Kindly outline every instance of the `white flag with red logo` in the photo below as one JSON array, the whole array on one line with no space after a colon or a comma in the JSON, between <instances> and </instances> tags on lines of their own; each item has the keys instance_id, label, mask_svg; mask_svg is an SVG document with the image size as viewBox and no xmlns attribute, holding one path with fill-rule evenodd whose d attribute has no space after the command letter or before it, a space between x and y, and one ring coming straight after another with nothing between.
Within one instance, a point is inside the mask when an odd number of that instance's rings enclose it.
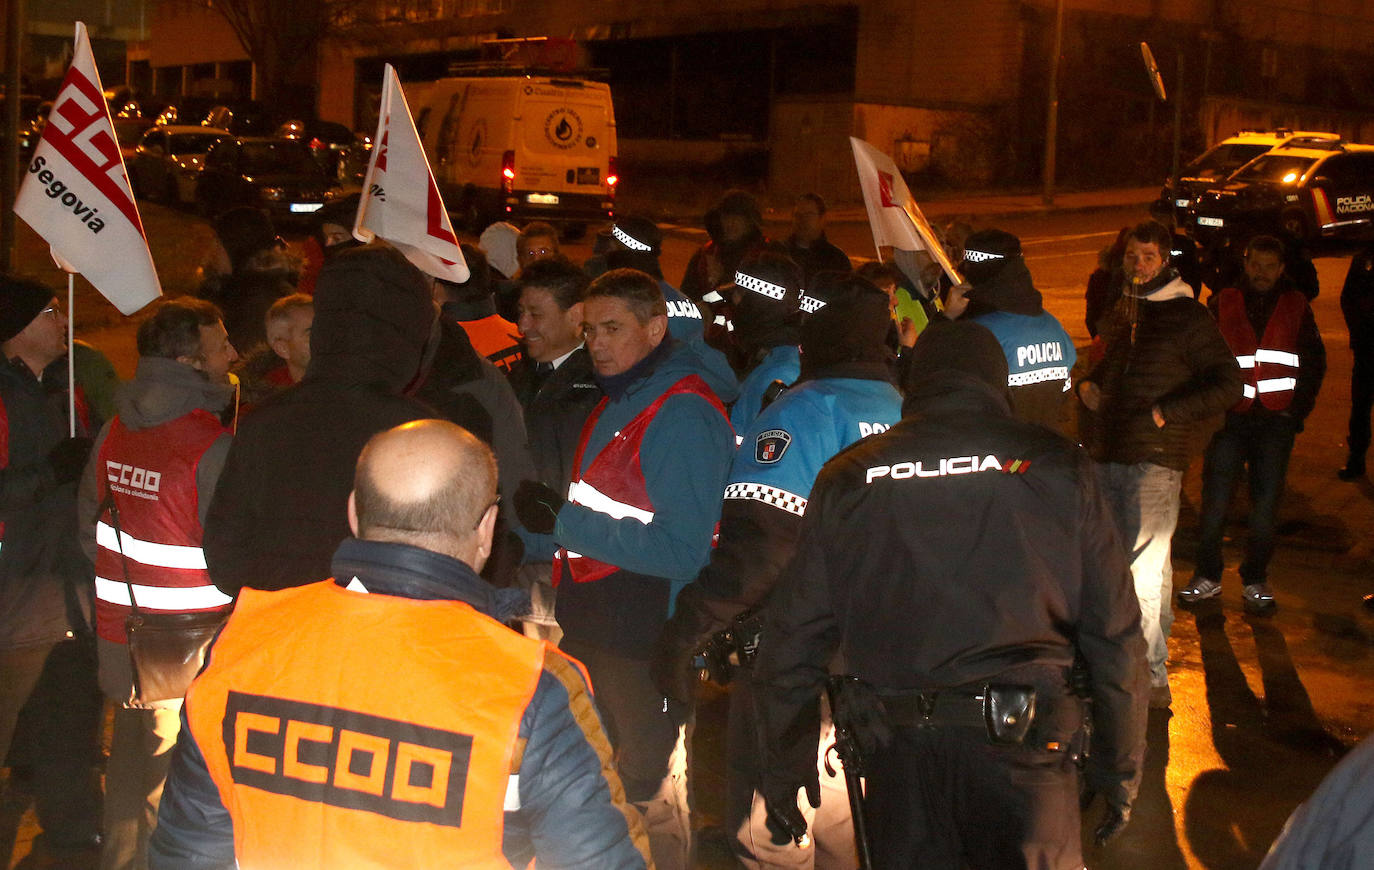
<instances>
[{"instance_id":1,"label":"white flag with red logo","mask_svg":"<svg viewBox=\"0 0 1374 870\"><path fill-rule=\"evenodd\" d=\"M365 243L378 236L395 246L416 266L429 275L459 283L468 281L469 272L424 152L394 67L388 64L385 69L379 123L353 231L355 237Z\"/></svg>"},{"instance_id":2,"label":"white flag with red logo","mask_svg":"<svg viewBox=\"0 0 1374 870\"><path fill-rule=\"evenodd\" d=\"M161 296L161 289L125 169L84 24L77 22L73 59L30 163L26 167L13 211L49 243L54 258L65 270L79 273L126 316Z\"/></svg>"},{"instance_id":3,"label":"white flag with red logo","mask_svg":"<svg viewBox=\"0 0 1374 870\"><path fill-rule=\"evenodd\" d=\"M906 251L924 251L937 261L955 284L962 283L962 279L948 258L935 232L917 205L894 161L886 154L861 139L850 137L857 169L875 243L880 248L887 246Z\"/></svg>"}]
</instances>

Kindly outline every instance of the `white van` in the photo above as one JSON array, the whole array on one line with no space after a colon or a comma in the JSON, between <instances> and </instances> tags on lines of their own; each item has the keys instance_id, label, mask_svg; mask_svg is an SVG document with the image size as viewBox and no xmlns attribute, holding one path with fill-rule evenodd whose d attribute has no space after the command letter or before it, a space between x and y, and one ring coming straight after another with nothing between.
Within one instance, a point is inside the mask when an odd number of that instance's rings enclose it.
<instances>
[{"instance_id":1,"label":"white van","mask_svg":"<svg viewBox=\"0 0 1374 870\"><path fill-rule=\"evenodd\" d=\"M447 207L476 232L495 220L538 220L575 225L613 220L616 184L616 131L609 85L587 79L509 74L443 78L428 86L417 101L416 125Z\"/></svg>"}]
</instances>

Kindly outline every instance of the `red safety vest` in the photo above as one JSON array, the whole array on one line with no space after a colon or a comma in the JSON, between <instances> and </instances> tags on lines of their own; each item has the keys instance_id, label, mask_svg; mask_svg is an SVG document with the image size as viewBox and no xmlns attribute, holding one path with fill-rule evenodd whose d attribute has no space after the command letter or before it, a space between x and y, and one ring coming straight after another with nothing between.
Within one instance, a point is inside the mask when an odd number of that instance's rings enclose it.
<instances>
[{"instance_id":1,"label":"red safety vest","mask_svg":"<svg viewBox=\"0 0 1374 870\"><path fill-rule=\"evenodd\" d=\"M593 459L583 472L583 457L586 446L609 399L603 398L584 423L573 465L573 479L569 486L568 501L617 519L632 518L646 525L653 520L655 512L640 463L640 450L644 435L664 402L677 394L695 394L705 399L723 416L727 416L724 407L702 378L693 374L680 379L623 427ZM590 582L602 579L618 570L615 566L560 547L554 561L552 579L555 587L560 583L565 560L574 582Z\"/></svg>"},{"instance_id":2,"label":"red safety vest","mask_svg":"<svg viewBox=\"0 0 1374 870\"><path fill-rule=\"evenodd\" d=\"M116 416L99 451L97 466L102 488L114 501L122 534L119 538L107 510L97 520L96 600L97 636L109 641L126 644L125 622L130 610L130 591L125 578L134 585L134 599L141 610L161 612L204 612L228 607L233 601L212 585L203 554L196 473L200 460L206 451L226 430L217 417L205 410L197 410L159 426L140 430L130 429Z\"/></svg>"},{"instance_id":3,"label":"red safety vest","mask_svg":"<svg viewBox=\"0 0 1374 870\"><path fill-rule=\"evenodd\" d=\"M351 591L327 581L275 592L244 589L201 674L189 689L185 709L189 727L232 822L237 866L250 870L287 868L438 867L510 868L502 852L505 805L518 764L519 724L537 688L548 646L515 632L458 601L417 600Z\"/></svg>"},{"instance_id":4,"label":"red safety vest","mask_svg":"<svg viewBox=\"0 0 1374 870\"><path fill-rule=\"evenodd\" d=\"M1243 398L1231 409L1237 412L1247 411L1256 399L1266 408L1273 411L1283 411L1291 402L1301 362L1298 353L1298 335L1308 303L1301 291L1291 290L1281 294L1265 327L1262 339L1258 339L1246 312L1243 292L1229 287L1221 292L1218 303L1218 324L1246 379Z\"/></svg>"}]
</instances>

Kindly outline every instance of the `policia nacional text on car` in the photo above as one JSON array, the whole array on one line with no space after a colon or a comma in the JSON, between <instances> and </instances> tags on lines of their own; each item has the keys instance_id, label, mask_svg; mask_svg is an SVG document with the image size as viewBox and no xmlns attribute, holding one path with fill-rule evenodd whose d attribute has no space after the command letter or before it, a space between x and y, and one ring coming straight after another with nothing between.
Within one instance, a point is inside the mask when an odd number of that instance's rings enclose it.
<instances>
[{"instance_id":1,"label":"policia nacional text on car","mask_svg":"<svg viewBox=\"0 0 1374 870\"><path fill-rule=\"evenodd\" d=\"M881 727L858 736L867 753L866 806L874 867L1081 868L1079 792L1073 745L1080 731L1083 705L1070 689L1070 670L1077 653L1090 676L1095 730L1086 784L1105 797L1109 813L1097 833L1102 840L1123 828L1138 786L1144 749L1148 680L1139 611L1127 563L1087 455L1043 427L1017 422L1010 415L1005 357L992 334L977 324L960 322L929 328L913 348L901 423L843 450L823 468L811 492L795 556L783 572L763 632L754 674L769 754L762 793L783 829L797 830L797 788L814 786L815 769L787 768L789 742L814 738L814 707L837 646L849 672L872 688Z\"/></svg>"}]
</instances>

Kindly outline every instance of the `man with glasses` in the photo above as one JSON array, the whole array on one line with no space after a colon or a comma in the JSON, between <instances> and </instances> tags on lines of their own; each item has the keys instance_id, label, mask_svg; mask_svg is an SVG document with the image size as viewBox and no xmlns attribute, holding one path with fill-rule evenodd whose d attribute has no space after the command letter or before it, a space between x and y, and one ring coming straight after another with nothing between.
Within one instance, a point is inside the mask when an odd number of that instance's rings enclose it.
<instances>
[{"instance_id":1,"label":"man with glasses","mask_svg":"<svg viewBox=\"0 0 1374 870\"><path fill-rule=\"evenodd\" d=\"M99 844L98 800L90 779L97 754L101 701L96 684L95 650L89 624L91 571L77 544L75 488L91 447L82 403L78 403L77 437L69 437L66 367L55 364L67 354L67 322L51 290L37 283L0 274L0 457L0 764L8 753L22 712L27 724L27 751L44 842L53 854L92 848Z\"/></svg>"}]
</instances>

